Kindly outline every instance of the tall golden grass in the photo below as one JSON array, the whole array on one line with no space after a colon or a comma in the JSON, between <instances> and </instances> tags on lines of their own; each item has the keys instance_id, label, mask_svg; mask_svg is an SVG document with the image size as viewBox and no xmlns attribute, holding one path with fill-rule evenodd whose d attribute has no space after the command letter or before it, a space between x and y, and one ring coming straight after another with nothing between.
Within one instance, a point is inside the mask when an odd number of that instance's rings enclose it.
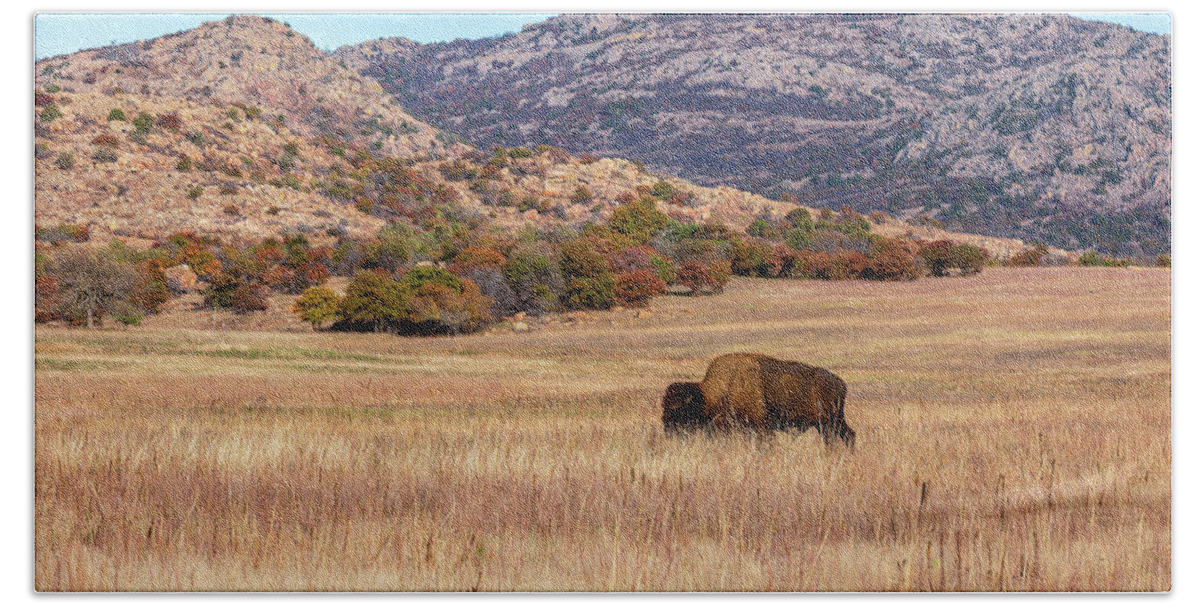
<instances>
[{"instance_id":1,"label":"tall golden grass","mask_svg":"<svg viewBox=\"0 0 1200 608\"><path fill-rule=\"evenodd\" d=\"M1162 591L1171 587L1171 358L1169 269L990 269L980 276L892 284L740 280L714 298L659 298L650 314L620 311L598 314L592 323L544 326L539 331L425 339L375 335L197 331L166 325L107 331L37 328L35 338L35 577L38 590L819 590ZM663 436L657 400L668 382L700 378L714 354L750 349L830 367L848 382L847 420L858 433L858 450L827 449L816 434Z\"/></svg>"}]
</instances>

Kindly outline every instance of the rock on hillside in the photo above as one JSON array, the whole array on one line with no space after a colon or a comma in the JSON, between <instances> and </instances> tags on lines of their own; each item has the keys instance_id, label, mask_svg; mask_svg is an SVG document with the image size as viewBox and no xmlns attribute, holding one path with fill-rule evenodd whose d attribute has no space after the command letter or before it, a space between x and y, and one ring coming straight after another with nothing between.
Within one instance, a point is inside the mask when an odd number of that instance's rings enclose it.
<instances>
[{"instance_id":1,"label":"rock on hillside","mask_svg":"<svg viewBox=\"0 0 1200 608\"><path fill-rule=\"evenodd\" d=\"M235 104L261 109L261 121L278 124L309 140L324 135L361 144L389 156L402 156L448 150L462 145L405 112L379 84L342 65L285 24L257 16L235 16L182 32L146 41L108 47L44 59L35 64L35 85L57 84L70 93L85 95L90 93L182 100L198 106L230 107Z\"/></svg>"},{"instance_id":2,"label":"rock on hillside","mask_svg":"<svg viewBox=\"0 0 1200 608\"><path fill-rule=\"evenodd\" d=\"M345 64L377 79L414 113L481 146L544 144L640 160L657 172L676 174L704 185L728 184L775 197L790 195L811 206L882 209L905 218L928 213L954 228L1040 240L1070 248L1094 247L1121 254L1150 254L1170 249L1171 75L1170 38L1057 15L621 15L563 15L502 38L423 45L400 39L367 42L337 51Z\"/></svg>"}]
</instances>

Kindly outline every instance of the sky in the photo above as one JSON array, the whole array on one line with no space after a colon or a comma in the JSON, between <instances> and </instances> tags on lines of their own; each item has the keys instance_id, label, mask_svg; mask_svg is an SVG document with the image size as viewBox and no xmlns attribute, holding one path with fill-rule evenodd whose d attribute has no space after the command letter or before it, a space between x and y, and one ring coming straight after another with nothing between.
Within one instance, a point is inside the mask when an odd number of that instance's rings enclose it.
<instances>
[{"instance_id":1,"label":"sky","mask_svg":"<svg viewBox=\"0 0 1200 608\"><path fill-rule=\"evenodd\" d=\"M426 14L363 13L264 13L271 17L290 24L295 30L308 36L316 46L325 50L379 38L401 36L423 43L448 41L458 38L484 38L519 31L523 25L541 21L554 15L550 13L433 13ZM85 49L149 39L195 27L205 22L223 19L229 13L177 13L173 14L89 13L58 14L42 13L35 16L35 58L39 59ZM1137 30L1169 35L1172 17L1167 13L1070 13L1079 18L1118 23Z\"/></svg>"},{"instance_id":2,"label":"sky","mask_svg":"<svg viewBox=\"0 0 1200 608\"><path fill-rule=\"evenodd\" d=\"M291 25L297 32L307 35L317 47L326 50L374 39L401 36L423 43L448 41L458 38L479 39L519 31L523 25L544 20L554 15L550 13L460 13L407 14L369 13L263 13L268 16ZM148 39L196 27L205 22L224 19L229 13L147 14L97 13L55 14L42 13L35 16L35 58L39 59L80 50Z\"/></svg>"}]
</instances>

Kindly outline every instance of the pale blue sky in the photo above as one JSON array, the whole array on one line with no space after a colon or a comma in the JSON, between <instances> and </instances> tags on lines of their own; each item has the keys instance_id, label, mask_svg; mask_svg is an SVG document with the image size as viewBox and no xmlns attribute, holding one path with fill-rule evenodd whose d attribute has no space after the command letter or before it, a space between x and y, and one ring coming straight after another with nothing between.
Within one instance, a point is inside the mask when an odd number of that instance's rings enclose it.
<instances>
[{"instance_id":1,"label":"pale blue sky","mask_svg":"<svg viewBox=\"0 0 1200 608\"><path fill-rule=\"evenodd\" d=\"M427 14L361 13L266 13L270 17L289 23L295 30L308 36L320 49L331 50L342 45L387 37L402 36L420 42L448 41L458 38L483 38L518 31L523 25L548 19L553 14L517 13L449 13ZM35 16L35 58L39 59L84 49L148 39L196 27L204 22L223 19L228 13L178 13L172 14L90 13L60 14L44 13ZM1170 34L1171 19L1168 13L1072 13L1079 18L1119 23L1138 30L1161 34Z\"/></svg>"},{"instance_id":2,"label":"pale blue sky","mask_svg":"<svg viewBox=\"0 0 1200 608\"><path fill-rule=\"evenodd\" d=\"M1133 29L1158 34L1171 34L1171 17L1169 13L1072 13L1070 15L1083 19L1116 23L1127 26Z\"/></svg>"},{"instance_id":3,"label":"pale blue sky","mask_svg":"<svg viewBox=\"0 0 1200 608\"><path fill-rule=\"evenodd\" d=\"M448 13L426 14L364 13L264 13L276 20L289 23L295 30L308 36L320 49L332 50L340 46L379 38L401 36L423 43L445 41L461 38L477 39L519 31L523 25L549 18L552 14L518 13ZM84 49L148 39L193 28L205 22L224 19L229 13L147 14L96 13L62 14L41 13L35 17L35 58L39 59Z\"/></svg>"}]
</instances>

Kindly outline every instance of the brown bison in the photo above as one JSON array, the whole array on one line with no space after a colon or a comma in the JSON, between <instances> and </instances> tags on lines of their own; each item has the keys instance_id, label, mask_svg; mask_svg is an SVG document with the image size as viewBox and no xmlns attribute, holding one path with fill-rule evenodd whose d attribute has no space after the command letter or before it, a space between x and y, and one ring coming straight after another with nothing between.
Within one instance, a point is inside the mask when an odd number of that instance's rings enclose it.
<instances>
[{"instance_id":1,"label":"brown bison","mask_svg":"<svg viewBox=\"0 0 1200 608\"><path fill-rule=\"evenodd\" d=\"M704 416L704 397L698 382L678 382L669 385L662 399L662 418L664 430L669 433L676 433L696 429L704 425L708 421Z\"/></svg>"},{"instance_id":2,"label":"brown bison","mask_svg":"<svg viewBox=\"0 0 1200 608\"><path fill-rule=\"evenodd\" d=\"M700 384L704 406L703 418L717 428L749 427L761 431L769 429L798 429L802 431L815 426L828 444L836 437L852 448L855 442L855 432L846 423L844 412L846 385L839 377L825 369L796 362L779 360L762 354L728 354L716 358L710 365L704 379Z\"/></svg>"}]
</instances>

